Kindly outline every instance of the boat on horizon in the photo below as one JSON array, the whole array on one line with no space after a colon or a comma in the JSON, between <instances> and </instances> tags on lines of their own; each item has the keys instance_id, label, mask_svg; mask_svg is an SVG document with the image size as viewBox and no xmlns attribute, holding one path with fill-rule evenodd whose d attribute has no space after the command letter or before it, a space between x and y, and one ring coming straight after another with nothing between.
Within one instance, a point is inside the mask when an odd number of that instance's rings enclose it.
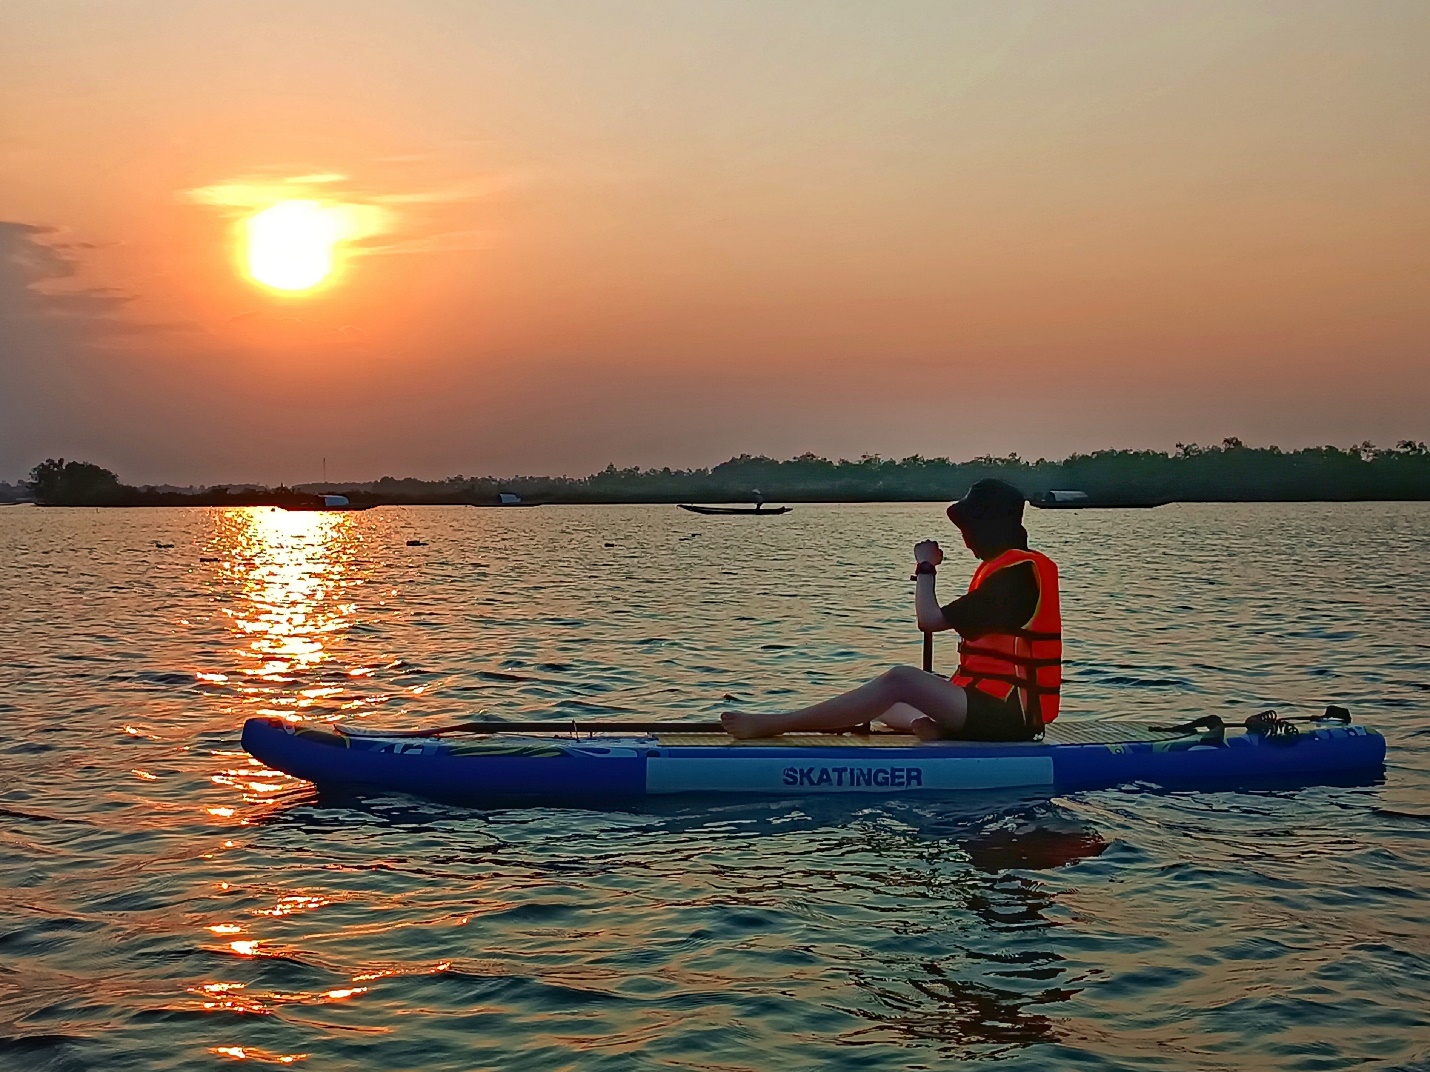
<instances>
[{"instance_id":1,"label":"boat on horizon","mask_svg":"<svg viewBox=\"0 0 1430 1072\"><path fill-rule=\"evenodd\" d=\"M279 504L283 510L305 512L322 511L360 511L374 508L378 504L374 503L353 504L346 496L334 494L314 495L310 500L285 501Z\"/></svg>"},{"instance_id":2,"label":"boat on horizon","mask_svg":"<svg viewBox=\"0 0 1430 1072\"><path fill-rule=\"evenodd\" d=\"M752 507L715 507L685 504L677 504L680 509L697 514L723 516L729 515L752 516L771 516L784 514L791 511L792 507L783 506L770 508L764 508L762 504Z\"/></svg>"},{"instance_id":3,"label":"boat on horizon","mask_svg":"<svg viewBox=\"0 0 1430 1072\"><path fill-rule=\"evenodd\" d=\"M498 508L507 507L534 507L544 505L540 502L523 500L520 496L514 493L498 493L496 501L468 503L469 506Z\"/></svg>"},{"instance_id":4,"label":"boat on horizon","mask_svg":"<svg viewBox=\"0 0 1430 1072\"><path fill-rule=\"evenodd\" d=\"M1077 509L1148 509L1170 504L1174 500L1168 497L1094 496L1082 491L1055 490L1034 494L1028 498L1029 505L1045 510L1058 509L1068 510Z\"/></svg>"}]
</instances>

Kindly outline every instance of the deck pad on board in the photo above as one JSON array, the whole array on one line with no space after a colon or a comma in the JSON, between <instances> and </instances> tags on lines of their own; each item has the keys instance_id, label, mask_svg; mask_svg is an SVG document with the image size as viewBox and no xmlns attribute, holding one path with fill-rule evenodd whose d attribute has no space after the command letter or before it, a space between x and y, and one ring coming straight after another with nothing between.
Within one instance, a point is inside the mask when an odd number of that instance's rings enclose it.
<instances>
[{"instance_id":1,"label":"deck pad on board","mask_svg":"<svg viewBox=\"0 0 1430 1072\"><path fill-rule=\"evenodd\" d=\"M717 733L660 734L657 739L662 747L901 748L918 747L922 742L916 736L909 734L875 732L871 734L793 733L775 737L739 740ZM1003 747L1013 744L1035 747L1043 745L1079 745L1165 741L1176 738L1178 734L1155 730L1148 724L1109 720L1076 722L1058 721L1047 727L1044 739L1039 742L984 742L949 740L937 744L963 746L995 743Z\"/></svg>"},{"instance_id":2,"label":"deck pad on board","mask_svg":"<svg viewBox=\"0 0 1430 1072\"><path fill-rule=\"evenodd\" d=\"M797 733L774 737L739 740L721 733L692 733L688 734L661 734L656 738L662 748L683 747L750 747L873 748L886 747L907 748L917 746L922 742L912 734L880 733L866 735L848 734Z\"/></svg>"}]
</instances>

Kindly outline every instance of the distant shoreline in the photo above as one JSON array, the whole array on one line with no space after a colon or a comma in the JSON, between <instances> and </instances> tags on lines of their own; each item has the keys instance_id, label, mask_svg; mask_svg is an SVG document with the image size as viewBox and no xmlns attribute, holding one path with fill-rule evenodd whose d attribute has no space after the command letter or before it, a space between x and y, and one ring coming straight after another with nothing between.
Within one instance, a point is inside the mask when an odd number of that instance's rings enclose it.
<instances>
[{"instance_id":1,"label":"distant shoreline","mask_svg":"<svg viewBox=\"0 0 1430 1072\"><path fill-rule=\"evenodd\" d=\"M992 477L1010 482L1031 499L1072 491L1095 503L1430 501L1430 446L1407 439L1388 449L1364 443L1348 448L1329 446L1290 451L1251 447L1231 438L1214 447L1180 444L1174 452L1111 450L1072 455L1062 460L980 457L963 462L917 456L896 460L867 455L857 460L833 461L810 454L784 460L744 454L707 469L617 469L613 464L587 477L450 477L444 480L386 477L368 482L332 481L295 486L217 485L205 489L124 485L117 474L92 463L51 459L37 465L23 486L4 485L0 492L12 497L25 494L46 505L109 506L271 506L310 510L320 505L324 495L344 495L353 506L407 505L594 504L749 504L947 502L958 498L976 481Z\"/></svg>"},{"instance_id":2,"label":"distant shoreline","mask_svg":"<svg viewBox=\"0 0 1430 1072\"><path fill-rule=\"evenodd\" d=\"M295 508L276 501L216 501L204 496L194 496L188 501L179 501L166 495L164 501L86 502L42 503L26 500L0 503L0 507L29 505L44 509L224 509L228 508L285 509L291 512L313 512L317 508L310 506ZM506 506L457 500L375 499L354 497L354 505L364 509L387 507L471 507L496 510L540 507L662 505L674 506L690 500L644 498L567 500ZM1231 498L1179 499L1157 504L1157 506L1280 503L1330 504L1412 502L1430 502L1430 494L1418 496L1353 498ZM952 501L952 497L934 498L859 498L782 499L767 505L817 505L940 504ZM750 505L748 500L699 499L701 505ZM1096 509L1096 504L1086 507L1065 507L1060 510L1038 510L1030 504L1029 512L1050 513ZM1110 509L1142 509L1138 504L1114 506ZM334 511L343 512L346 508L336 507Z\"/></svg>"}]
</instances>

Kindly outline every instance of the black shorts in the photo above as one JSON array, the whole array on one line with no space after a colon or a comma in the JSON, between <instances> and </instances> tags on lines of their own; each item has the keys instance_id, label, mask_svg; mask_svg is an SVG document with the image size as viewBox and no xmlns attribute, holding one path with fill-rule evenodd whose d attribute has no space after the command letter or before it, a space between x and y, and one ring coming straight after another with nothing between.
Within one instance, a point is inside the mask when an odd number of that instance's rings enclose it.
<instances>
[{"instance_id":1,"label":"black shorts","mask_svg":"<svg viewBox=\"0 0 1430 1072\"><path fill-rule=\"evenodd\" d=\"M967 715L962 730L946 735L952 739L991 741L1025 741L1034 739L1035 734L1028 727L1015 690L1007 700L999 700L980 689L969 687L964 689L967 699Z\"/></svg>"}]
</instances>

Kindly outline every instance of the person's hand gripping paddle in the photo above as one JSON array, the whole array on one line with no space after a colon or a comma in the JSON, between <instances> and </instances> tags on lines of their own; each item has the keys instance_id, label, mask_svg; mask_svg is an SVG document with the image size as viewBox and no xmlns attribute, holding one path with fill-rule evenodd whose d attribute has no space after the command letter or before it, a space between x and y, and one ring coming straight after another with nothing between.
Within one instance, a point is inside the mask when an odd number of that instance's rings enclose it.
<instances>
[{"instance_id":1,"label":"person's hand gripping paddle","mask_svg":"<svg viewBox=\"0 0 1430 1072\"><path fill-rule=\"evenodd\" d=\"M924 540L915 545L914 552L916 564L914 580L922 573L932 573L943 560L943 553L936 540ZM933 633L926 630L922 634L923 646L922 669L927 672L932 672L933 649Z\"/></svg>"}]
</instances>

